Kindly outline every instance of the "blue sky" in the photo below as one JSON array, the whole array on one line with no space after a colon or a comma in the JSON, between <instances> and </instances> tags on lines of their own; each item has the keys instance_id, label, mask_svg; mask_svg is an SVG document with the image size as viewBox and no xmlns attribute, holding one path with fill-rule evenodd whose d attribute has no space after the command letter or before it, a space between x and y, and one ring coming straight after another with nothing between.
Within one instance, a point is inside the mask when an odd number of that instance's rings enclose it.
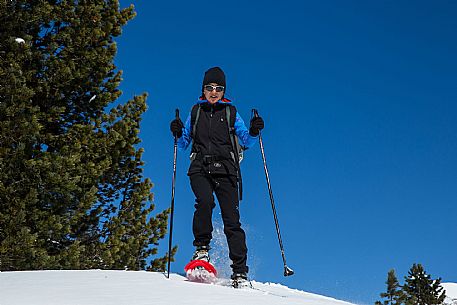
<instances>
[{"instance_id":1,"label":"blue sky","mask_svg":"<svg viewBox=\"0 0 457 305\"><path fill-rule=\"evenodd\" d=\"M282 264L258 145L248 151L242 165L245 197L241 205L242 222L247 232L252 278L261 281L280 282L292 287L363 304L373 303L384 290L387 273L393 267L401 280L413 263L422 263L428 273L445 281L457 282L457 42L457 3L453 1L235 1L215 2L177 1L139 1L136 5L137 17L127 25L118 41L117 67L124 71L121 102L147 91L149 109L143 119L141 136L144 149L145 174L153 180L156 207L159 211L169 207L171 195L173 140L168 128L176 107L181 110L183 120L199 95L204 71L213 66L220 66L227 74L227 94L234 102L245 121L249 121L251 108L257 108L267 124L262 135L288 263L297 274L288 278L282 277ZM186 174L189 163L188 152L180 152L178 158L174 242L180 247L171 271L180 272L193 252L191 226L194 200ZM164 253L167 243L165 239L161 248ZM120 1L124 8L130 1ZM216 209L214 219L221 219Z\"/></svg>"}]
</instances>

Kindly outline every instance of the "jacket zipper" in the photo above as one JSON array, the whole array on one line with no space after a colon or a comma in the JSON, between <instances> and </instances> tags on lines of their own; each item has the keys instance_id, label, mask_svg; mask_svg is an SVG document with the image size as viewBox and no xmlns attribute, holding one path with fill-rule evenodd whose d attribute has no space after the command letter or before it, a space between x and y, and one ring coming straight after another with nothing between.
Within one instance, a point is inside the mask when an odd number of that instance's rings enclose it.
<instances>
[{"instance_id":1,"label":"jacket zipper","mask_svg":"<svg viewBox=\"0 0 457 305\"><path fill-rule=\"evenodd\" d=\"M208 150L210 155L212 155L211 151L212 149L211 150L212 137L211 139L212 133L212 120L214 113L214 105L211 105L210 117L209 124L209 145ZM209 164L208 167L208 173L211 174L211 164Z\"/></svg>"}]
</instances>

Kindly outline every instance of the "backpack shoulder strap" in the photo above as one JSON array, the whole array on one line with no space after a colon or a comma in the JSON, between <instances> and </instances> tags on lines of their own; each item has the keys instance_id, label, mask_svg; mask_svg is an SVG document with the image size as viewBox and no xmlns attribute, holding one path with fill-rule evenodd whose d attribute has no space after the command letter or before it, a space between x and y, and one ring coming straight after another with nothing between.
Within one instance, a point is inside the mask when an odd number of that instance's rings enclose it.
<instances>
[{"instance_id":1,"label":"backpack shoulder strap","mask_svg":"<svg viewBox=\"0 0 457 305\"><path fill-rule=\"evenodd\" d=\"M192 138L194 138L196 133L196 128L200 114L201 106L200 104L196 104L192 107L191 114L191 130L192 130L191 134Z\"/></svg>"},{"instance_id":2,"label":"backpack shoulder strap","mask_svg":"<svg viewBox=\"0 0 457 305\"><path fill-rule=\"evenodd\" d=\"M237 156L237 152L235 140L234 120L233 116L234 114L236 118L236 108L232 105L227 104L225 108L226 112L226 119L228 127L230 138L232 146L233 151Z\"/></svg>"},{"instance_id":3,"label":"backpack shoulder strap","mask_svg":"<svg viewBox=\"0 0 457 305\"><path fill-rule=\"evenodd\" d=\"M235 106L229 104L225 106L226 112L226 119L228 127L230 139L232 145L232 149L234 154L235 163L238 164L241 162L242 158L242 148L239 143L238 138L236 135L234 126L236 118L236 114L237 110L236 110ZM240 155L241 152L241 157Z\"/></svg>"},{"instance_id":4,"label":"backpack shoulder strap","mask_svg":"<svg viewBox=\"0 0 457 305\"><path fill-rule=\"evenodd\" d=\"M235 106L230 104L226 106L230 109L228 115L227 119L228 119L229 124L230 128L233 128L234 130L234 126L236 119L237 110Z\"/></svg>"},{"instance_id":5,"label":"backpack shoulder strap","mask_svg":"<svg viewBox=\"0 0 457 305\"><path fill-rule=\"evenodd\" d=\"M239 199L241 202L243 191L242 184L242 180L240 164L242 158L239 153L241 152L239 142L238 144L238 139L236 135L234 126L236 118L236 110L235 106L229 104L225 106L226 112L226 118L229 132L229 136L232 144L233 156L235 164L237 171L238 187L239 195Z\"/></svg>"}]
</instances>

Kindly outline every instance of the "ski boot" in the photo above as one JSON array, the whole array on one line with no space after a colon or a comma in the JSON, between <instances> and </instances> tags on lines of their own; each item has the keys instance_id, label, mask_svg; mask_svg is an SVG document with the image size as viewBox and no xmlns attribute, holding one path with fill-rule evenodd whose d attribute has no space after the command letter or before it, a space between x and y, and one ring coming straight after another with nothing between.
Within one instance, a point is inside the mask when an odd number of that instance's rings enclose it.
<instances>
[{"instance_id":1,"label":"ski boot","mask_svg":"<svg viewBox=\"0 0 457 305\"><path fill-rule=\"evenodd\" d=\"M191 260L193 261L196 260L202 260L208 262L210 262L210 258L209 253L210 247L208 246L198 246L195 251L193 255Z\"/></svg>"},{"instance_id":2,"label":"ski boot","mask_svg":"<svg viewBox=\"0 0 457 305\"><path fill-rule=\"evenodd\" d=\"M232 283L232 287L235 288L252 288L252 283L248 280L247 273L242 272L244 273L233 273L231 277Z\"/></svg>"}]
</instances>

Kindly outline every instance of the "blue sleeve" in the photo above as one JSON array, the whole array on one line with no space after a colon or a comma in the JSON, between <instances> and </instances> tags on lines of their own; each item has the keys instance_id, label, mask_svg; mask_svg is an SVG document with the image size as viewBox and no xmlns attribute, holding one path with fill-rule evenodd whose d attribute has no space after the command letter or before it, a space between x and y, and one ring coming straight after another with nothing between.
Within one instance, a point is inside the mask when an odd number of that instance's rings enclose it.
<instances>
[{"instance_id":1,"label":"blue sleeve","mask_svg":"<svg viewBox=\"0 0 457 305\"><path fill-rule=\"evenodd\" d=\"M191 135L190 124L191 126L191 117L190 112L183 127L183 133L181 137L179 138L177 143L178 145L178 149L181 151L183 151L187 149L192 140Z\"/></svg>"},{"instance_id":2,"label":"blue sleeve","mask_svg":"<svg viewBox=\"0 0 457 305\"><path fill-rule=\"evenodd\" d=\"M236 119L234 124L235 132L239 139L242 146L248 147L252 147L257 140L257 137L254 137L250 135L248 129L245 124L238 112L236 114Z\"/></svg>"}]
</instances>

